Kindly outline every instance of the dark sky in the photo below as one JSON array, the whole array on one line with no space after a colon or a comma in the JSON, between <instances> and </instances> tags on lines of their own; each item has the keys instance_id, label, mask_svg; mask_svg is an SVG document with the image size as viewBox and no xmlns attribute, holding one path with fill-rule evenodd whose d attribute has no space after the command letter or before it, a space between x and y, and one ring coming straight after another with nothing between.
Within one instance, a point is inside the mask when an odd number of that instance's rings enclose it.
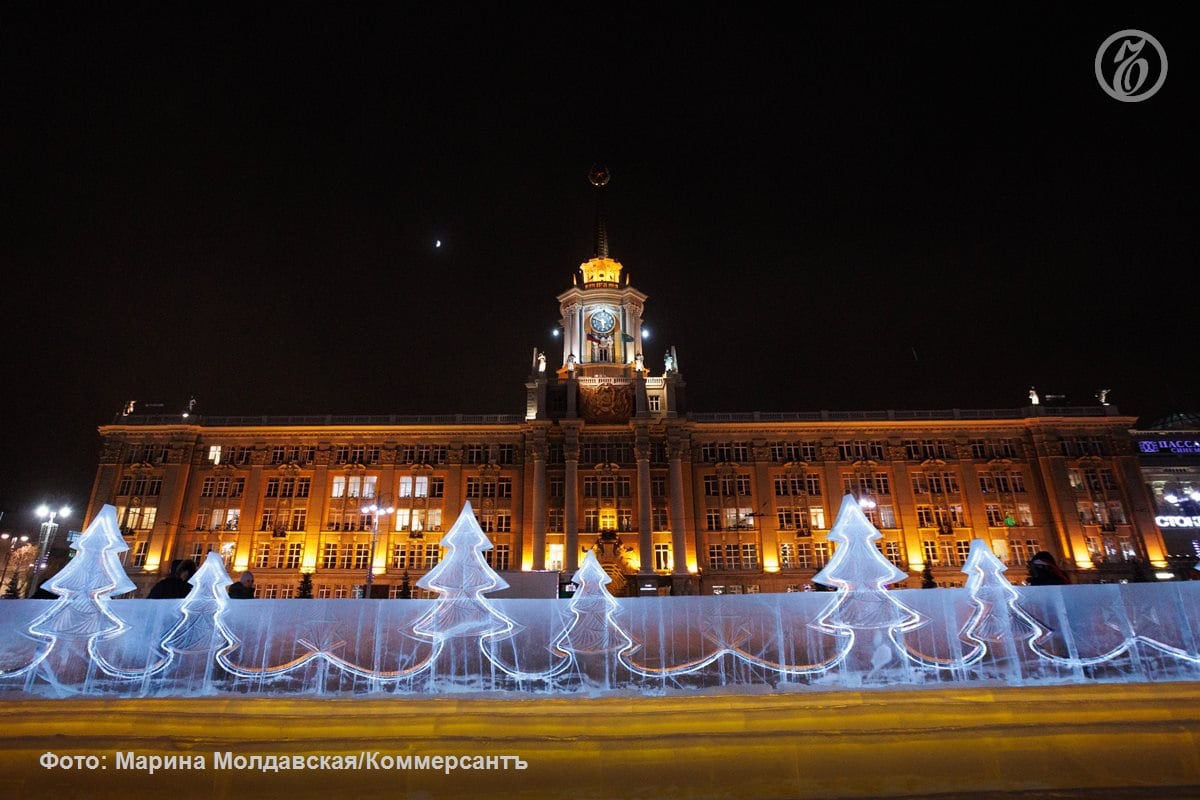
<instances>
[{"instance_id":1,"label":"dark sky","mask_svg":"<svg viewBox=\"0 0 1200 800\"><path fill-rule=\"evenodd\" d=\"M592 161L607 162L611 252L647 295L648 364L661 371L663 348L675 344L695 411L1023 407L1030 386L1084 405L1103 387L1122 412L1147 419L1199 408L1197 370L1195 49L1181 19L1150 11L1112 13L1045 6L904 6L903 11L729 11L728 4L661 10L595 4L584 13L522 13L519 4L468 4L407 12L359 3L235 7L10 3L0 5L0 145L3 162L0 495L4 529L25 525L42 498L85 504L98 457L97 429L131 399L175 413L194 395L203 414L520 412L532 347L552 347L558 294L590 253L594 194L585 177ZM1117 103L1098 87L1092 61L1108 34L1135 26L1158 37L1170 57L1164 89L1144 103Z\"/></svg>"}]
</instances>

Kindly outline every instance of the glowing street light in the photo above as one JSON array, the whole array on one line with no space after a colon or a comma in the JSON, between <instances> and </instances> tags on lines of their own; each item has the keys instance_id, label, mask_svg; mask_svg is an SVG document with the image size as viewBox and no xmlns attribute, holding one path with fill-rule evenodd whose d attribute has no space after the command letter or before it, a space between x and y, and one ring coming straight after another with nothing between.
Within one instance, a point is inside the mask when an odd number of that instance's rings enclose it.
<instances>
[{"instance_id":1,"label":"glowing street light","mask_svg":"<svg viewBox=\"0 0 1200 800\"><path fill-rule=\"evenodd\" d=\"M380 516L390 515L396 511L392 505L383 506L373 503L362 507L362 514L372 514L371 541L364 592L364 598L370 599L373 582L374 559L376 550Z\"/></svg>"},{"instance_id":2,"label":"glowing street light","mask_svg":"<svg viewBox=\"0 0 1200 800\"><path fill-rule=\"evenodd\" d=\"M45 567L50 547L56 534L58 526L55 518L60 517L65 518L71 513L71 509L65 505L55 511L43 503L36 511L38 517L44 520L41 526L38 547L32 578L27 588L26 597L30 597L36 589L39 583L38 578Z\"/></svg>"}]
</instances>

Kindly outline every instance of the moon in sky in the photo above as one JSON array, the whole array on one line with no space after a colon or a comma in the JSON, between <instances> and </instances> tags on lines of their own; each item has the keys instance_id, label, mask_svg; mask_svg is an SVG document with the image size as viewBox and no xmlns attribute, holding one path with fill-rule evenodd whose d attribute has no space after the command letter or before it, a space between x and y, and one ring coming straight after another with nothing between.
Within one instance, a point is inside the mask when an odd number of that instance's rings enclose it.
<instances>
[{"instance_id":1,"label":"moon in sky","mask_svg":"<svg viewBox=\"0 0 1200 800\"><path fill-rule=\"evenodd\" d=\"M436 240L435 241L435 248L439 248L442 246L442 242L440 239Z\"/></svg>"}]
</instances>

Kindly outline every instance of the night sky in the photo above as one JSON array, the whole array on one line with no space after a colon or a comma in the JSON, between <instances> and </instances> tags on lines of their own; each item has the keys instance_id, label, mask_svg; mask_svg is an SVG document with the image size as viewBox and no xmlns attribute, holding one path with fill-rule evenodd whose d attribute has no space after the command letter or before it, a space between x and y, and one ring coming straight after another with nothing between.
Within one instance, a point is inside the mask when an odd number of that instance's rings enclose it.
<instances>
[{"instance_id":1,"label":"night sky","mask_svg":"<svg viewBox=\"0 0 1200 800\"><path fill-rule=\"evenodd\" d=\"M582 13L523 14L516 3L399 12L365 4L233 7L11 3L0 5L0 132L3 160L0 494L4 530L35 525L30 509L44 499L85 505L99 454L97 430L133 398L141 409L177 413L193 395L201 414L521 412L532 347L555 348L556 298L591 251L594 191L585 178L593 161L608 164L609 250L647 295L648 364L659 373L666 346L676 345L693 411L1024 407L1029 387L1087 406L1102 387L1122 412L1149 421L1173 412L1200 410L1197 381L1195 48L1182 19L1126 8L1121 14L1039 5L982 7L815 13L790 5L787 16L698 5L671 11L595 4ZM1143 103L1118 103L1102 91L1093 72L1094 53L1108 35L1131 26L1153 33L1169 53L1169 75L1160 93Z\"/></svg>"}]
</instances>

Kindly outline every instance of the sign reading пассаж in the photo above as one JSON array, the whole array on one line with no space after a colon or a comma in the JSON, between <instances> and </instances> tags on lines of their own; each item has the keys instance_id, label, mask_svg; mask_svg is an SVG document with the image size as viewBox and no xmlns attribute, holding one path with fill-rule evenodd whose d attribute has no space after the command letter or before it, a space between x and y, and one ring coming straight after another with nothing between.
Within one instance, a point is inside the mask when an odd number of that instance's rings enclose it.
<instances>
[{"instance_id":1,"label":"sign reading \u043f\u0430\u0441\u0441\u0430\u0436","mask_svg":"<svg viewBox=\"0 0 1200 800\"><path fill-rule=\"evenodd\" d=\"M1142 439L1137 440L1139 453L1146 455L1156 455L1168 453L1178 455L1200 455L1200 440L1188 439Z\"/></svg>"}]
</instances>

